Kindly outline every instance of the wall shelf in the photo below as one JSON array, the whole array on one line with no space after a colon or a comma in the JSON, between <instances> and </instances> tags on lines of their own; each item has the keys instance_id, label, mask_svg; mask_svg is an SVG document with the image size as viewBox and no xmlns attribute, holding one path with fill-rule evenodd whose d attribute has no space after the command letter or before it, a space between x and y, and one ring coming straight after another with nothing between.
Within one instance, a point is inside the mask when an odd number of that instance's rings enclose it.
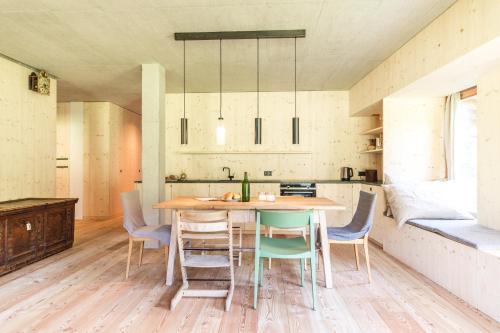
<instances>
[{"instance_id":1,"label":"wall shelf","mask_svg":"<svg viewBox=\"0 0 500 333\"><path fill-rule=\"evenodd\" d=\"M383 148L380 148L376 149L360 151L361 154L367 154L365 153L376 154L381 154L383 152Z\"/></svg>"},{"instance_id":2,"label":"wall shelf","mask_svg":"<svg viewBox=\"0 0 500 333\"><path fill-rule=\"evenodd\" d=\"M307 155L308 154L312 154L312 151L176 151L177 154L189 154L196 155L223 154L303 154Z\"/></svg>"},{"instance_id":3,"label":"wall shelf","mask_svg":"<svg viewBox=\"0 0 500 333\"><path fill-rule=\"evenodd\" d=\"M361 132L360 135L375 135L383 133L383 127L381 126L379 127L378 127Z\"/></svg>"}]
</instances>

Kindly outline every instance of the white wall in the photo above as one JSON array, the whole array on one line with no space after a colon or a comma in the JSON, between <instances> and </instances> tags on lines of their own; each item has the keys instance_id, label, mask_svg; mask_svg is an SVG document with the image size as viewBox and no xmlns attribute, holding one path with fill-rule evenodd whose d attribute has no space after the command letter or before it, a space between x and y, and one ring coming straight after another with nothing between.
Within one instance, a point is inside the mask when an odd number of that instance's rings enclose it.
<instances>
[{"instance_id":1,"label":"white wall","mask_svg":"<svg viewBox=\"0 0 500 333\"><path fill-rule=\"evenodd\" d=\"M256 92L223 94L223 114L227 134L226 145L222 147L215 144L215 131L219 110L219 95L215 93L187 94L186 116L189 120L189 145L182 147L180 143L180 120L183 110L183 94L166 94L166 133L167 137L166 158L166 173L179 175L183 171L192 179L208 178L216 180L227 176L222 171L222 166L227 166L236 171L236 178L241 178L244 171L248 171L252 179L263 179L264 170L273 170L273 176L264 179L338 179L340 166L350 166L356 169L376 168L375 158L367 154L359 154L366 146L368 138L357 134L371 127L373 119L367 118L349 118L348 91L297 92L297 111L300 118L300 145L292 145L292 118L294 114L293 92L275 92L261 93L260 115L263 121L262 145L254 145L254 119L256 115ZM243 151L246 154L190 154L181 152L223 151ZM256 151L268 153L262 154L248 154ZM302 154L291 154L295 152L305 152Z\"/></svg>"},{"instance_id":2,"label":"white wall","mask_svg":"<svg viewBox=\"0 0 500 333\"><path fill-rule=\"evenodd\" d=\"M500 230L500 191L500 122L500 66L496 66L482 76L478 83L477 110L478 155L478 219L481 224Z\"/></svg>"},{"instance_id":3,"label":"white wall","mask_svg":"<svg viewBox=\"0 0 500 333\"><path fill-rule=\"evenodd\" d=\"M0 57L0 154L1 158L0 169L0 201L30 197L55 197L56 159L56 108L57 82L51 79L51 91L49 96L39 94L28 89L28 76L33 71Z\"/></svg>"},{"instance_id":4,"label":"white wall","mask_svg":"<svg viewBox=\"0 0 500 333\"><path fill-rule=\"evenodd\" d=\"M384 148L383 156L384 160L384 173L396 179L417 180L431 180L445 177L445 164L443 134L444 106L445 98L384 98L383 104Z\"/></svg>"}]
</instances>

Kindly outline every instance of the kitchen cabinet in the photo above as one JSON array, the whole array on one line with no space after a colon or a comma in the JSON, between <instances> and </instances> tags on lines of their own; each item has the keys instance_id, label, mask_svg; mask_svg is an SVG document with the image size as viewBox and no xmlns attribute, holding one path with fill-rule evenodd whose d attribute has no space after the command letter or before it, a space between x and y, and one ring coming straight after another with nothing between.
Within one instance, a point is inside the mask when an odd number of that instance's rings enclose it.
<instances>
[{"instance_id":1,"label":"kitchen cabinet","mask_svg":"<svg viewBox=\"0 0 500 333\"><path fill-rule=\"evenodd\" d=\"M4 274L71 247L74 239L74 209L77 199L22 199L12 201L0 202L0 275Z\"/></svg>"},{"instance_id":2,"label":"kitchen cabinet","mask_svg":"<svg viewBox=\"0 0 500 333\"><path fill-rule=\"evenodd\" d=\"M324 197L335 201L345 206L347 209L340 211L326 211L327 224L331 227L335 227L344 226L351 222L353 214L353 195L354 191L358 192L359 184L347 183L334 183L330 184L316 183L317 193L317 197ZM359 194L357 196L359 199Z\"/></svg>"},{"instance_id":3,"label":"kitchen cabinet","mask_svg":"<svg viewBox=\"0 0 500 333\"><path fill-rule=\"evenodd\" d=\"M224 193L229 192L240 193L241 195L242 187L241 183L210 183L209 186L209 196L212 197L222 197Z\"/></svg>"}]
</instances>

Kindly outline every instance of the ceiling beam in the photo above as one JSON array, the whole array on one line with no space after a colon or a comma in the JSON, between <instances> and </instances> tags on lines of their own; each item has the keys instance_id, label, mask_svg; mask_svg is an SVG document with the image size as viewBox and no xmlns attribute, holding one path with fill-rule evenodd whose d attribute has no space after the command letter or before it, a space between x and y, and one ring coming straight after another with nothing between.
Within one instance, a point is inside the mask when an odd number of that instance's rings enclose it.
<instances>
[{"instance_id":1,"label":"ceiling beam","mask_svg":"<svg viewBox=\"0 0 500 333\"><path fill-rule=\"evenodd\" d=\"M306 34L306 29L300 29L298 30L272 30L250 31L235 31L213 32L197 32L175 33L175 40L210 40L233 39L241 39L274 38L304 38Z\"/></svg>"}]
</instances>

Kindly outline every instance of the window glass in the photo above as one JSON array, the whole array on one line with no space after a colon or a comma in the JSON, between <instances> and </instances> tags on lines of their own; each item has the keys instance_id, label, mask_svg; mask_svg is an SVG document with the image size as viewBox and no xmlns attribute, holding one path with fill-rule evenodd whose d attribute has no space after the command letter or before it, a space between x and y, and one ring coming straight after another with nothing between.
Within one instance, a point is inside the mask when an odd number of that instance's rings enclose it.
<instances>
[{"instance_id":1,"label":"window glass","mask_svg":"<svg viewBox=\"0 0 500 333\"><path fill-rule=\"evenodd\" d=\"M454 159L455 177L456 181L462 185L468 208L472 212L477 212L477 138L476 115L476 96L462 100L458 103L455 115L454 130Z\"/></svg>"}]
</instances>

